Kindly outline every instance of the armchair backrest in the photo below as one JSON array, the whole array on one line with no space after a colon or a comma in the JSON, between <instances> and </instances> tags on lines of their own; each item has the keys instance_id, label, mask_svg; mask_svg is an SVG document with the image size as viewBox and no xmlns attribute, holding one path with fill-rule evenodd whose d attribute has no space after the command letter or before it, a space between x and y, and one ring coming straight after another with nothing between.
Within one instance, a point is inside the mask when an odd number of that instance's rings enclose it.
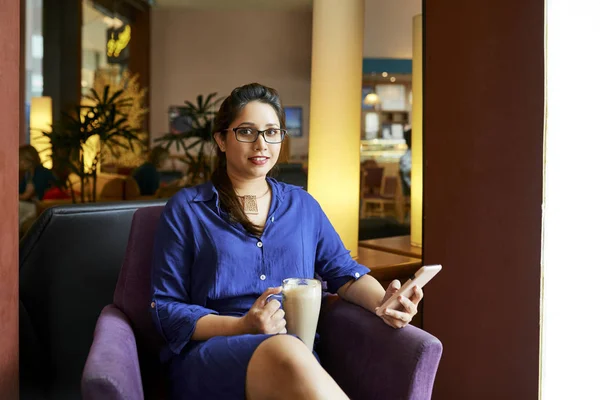
<instances>
[{"instance_id":1,"label":"armchair backrest","mask_svg":"<svg viewBox=\"0 0 600 400\"><path fill-rule=\"evenodd\" d=\"M138 347L138 355L140 359L140 368L144 385L144 392L148 394L155 392L156 384L165 384L162 380L165 375L159 361L159 350L164 342L153 325L149 311L150 291L150 279L153 247L155 234L163 206L141 208L134 213L124 261L120 273L114 295L114 303L129 319L135 334Z\"/></svg>"}]
</instances>

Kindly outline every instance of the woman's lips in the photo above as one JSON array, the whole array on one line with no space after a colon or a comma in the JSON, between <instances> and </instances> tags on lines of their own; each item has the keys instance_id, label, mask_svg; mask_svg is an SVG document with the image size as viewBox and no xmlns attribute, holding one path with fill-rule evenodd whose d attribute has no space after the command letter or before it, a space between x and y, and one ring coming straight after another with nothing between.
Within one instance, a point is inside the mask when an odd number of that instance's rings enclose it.
<instances>
[{"instance_id":1,"label":"woman's lips","mask_svg":"<svg viewBox=\"0 0 600 400\"><path fill-rule=\"evenodd\" d=\"M258 157L253 157L249 158L249 161L256 165L264 165L268 162L269 158L268 157L260 156L256 156Z\"/></svg>"}]
</instances>

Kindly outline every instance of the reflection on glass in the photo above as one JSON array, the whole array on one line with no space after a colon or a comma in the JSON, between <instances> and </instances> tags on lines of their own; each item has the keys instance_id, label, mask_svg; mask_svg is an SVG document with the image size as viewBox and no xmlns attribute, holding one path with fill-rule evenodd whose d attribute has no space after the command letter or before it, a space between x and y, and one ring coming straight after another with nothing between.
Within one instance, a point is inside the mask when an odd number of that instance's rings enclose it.
<instances>
[{"instance_id":1,"label":"reflection on glass","mask_svg":"<svg viewBox=\"0 0 600 400\"><path fill-rule=\"evenodd\" d=\"M81 79L82 95L87 94L91 88L95 88L95 83L100 75L109 76L118 82L122 77L123 73L127 67L129 55L129 43L131 39L131 28L128 22L124 17L105 9L91 0L84 0L82 10L82 64Z\"/></svg>"},{"instance_id":2,"label":"reflection on glass","mask_svg":"<svg viewBox=\"0 0 600 400\"><path fill-rule=\"evenodd\" d=\"M25 132L29 132L29 123L32 98L42 96L43 92L43 46L42 23L42 16L43 0L27 0L25 6L25 102L24 106L25 112ZM29 143L29 134L27 134L26 139Z\"/></svg>"}]
</instances>

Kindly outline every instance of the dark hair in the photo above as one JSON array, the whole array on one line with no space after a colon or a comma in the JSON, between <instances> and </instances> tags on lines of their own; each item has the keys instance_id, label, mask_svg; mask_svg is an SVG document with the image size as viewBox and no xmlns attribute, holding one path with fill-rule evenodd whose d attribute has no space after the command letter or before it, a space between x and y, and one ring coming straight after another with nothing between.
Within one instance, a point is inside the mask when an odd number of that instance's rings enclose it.
<instances>
[{"instance_id":1,"label":"dark hair","mask_svg":"<svg viewBox=\"0 0 600 400\"><path fill-rule=\"evenodd\" d=\"M29 144L19 146L19 158L27 161L31 163L34 169L41 165L41 160L38 152L33 146Z\"/></svg>"},{"instance_id":2,"label":"dark hair","mask_svg":"<svg viewBox=\"0 0 600 400\"><path fill-rule=\"evenodd\" d=\"M252 83L234 89L231 93L222 103L216 116L213 131L214 134L226 135L230 125L237 117L242 110L249 102L256 101L270 105L275 111L278 117L281 129L285 129L285 114L276 90L257 83ZM216 145L217 159L217 165L215 171L212 176L212 181L219 194L219 201L222 209L230 214L231 220L236 222L240 222L245 229L250 233L257 236L261 234L261 228L250 221L244 212L227 172L226 154Z\"/></svg>"},{"instance_id":3,"label":"dark hair","mask_svg":"<svg viewBox=\"0 0 600 400\"><path fill-rule=\"evenodd\" d=\"M167 158L169 156L169 152L166 148L158 146L153 148L149 155L148 160L151 164L157 167L158 167L160 163L163 158Z\"/></svg>"},{"instance_id":4,"label":"dark hair","mask_svg":"<svg viewBox=\"0 0 600 400\"><path fill-rule=\"evenodd\" d=\"M406 142L408 148L411 149L412 141L412 129L409 129L404 132L404 138Z\"/></svg>"}]
</instances>

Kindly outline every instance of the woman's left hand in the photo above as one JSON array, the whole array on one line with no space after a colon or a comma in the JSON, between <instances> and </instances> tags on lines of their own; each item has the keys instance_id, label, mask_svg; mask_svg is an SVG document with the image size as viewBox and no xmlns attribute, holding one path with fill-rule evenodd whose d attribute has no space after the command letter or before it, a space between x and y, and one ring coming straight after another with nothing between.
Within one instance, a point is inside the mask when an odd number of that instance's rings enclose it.
<instances>
[{"instance_id":1,"label":"woman's left hand","mask_svg":"<svg viewBox=\"0 0 600 400\"><path fill-rule=\"evenodd\" d=\"M394 328L401 328L410 323L412 319L417 313L417 307L423 296L423 291L419 286L415 286L414 291L410 299L404 296L399 296L391 305L386 308L381 315L381 317L386 324ZM391 282L381 303L382 306L388 298L398 291L401 285L397 279Z\"/></svg>"}]
</instances>

